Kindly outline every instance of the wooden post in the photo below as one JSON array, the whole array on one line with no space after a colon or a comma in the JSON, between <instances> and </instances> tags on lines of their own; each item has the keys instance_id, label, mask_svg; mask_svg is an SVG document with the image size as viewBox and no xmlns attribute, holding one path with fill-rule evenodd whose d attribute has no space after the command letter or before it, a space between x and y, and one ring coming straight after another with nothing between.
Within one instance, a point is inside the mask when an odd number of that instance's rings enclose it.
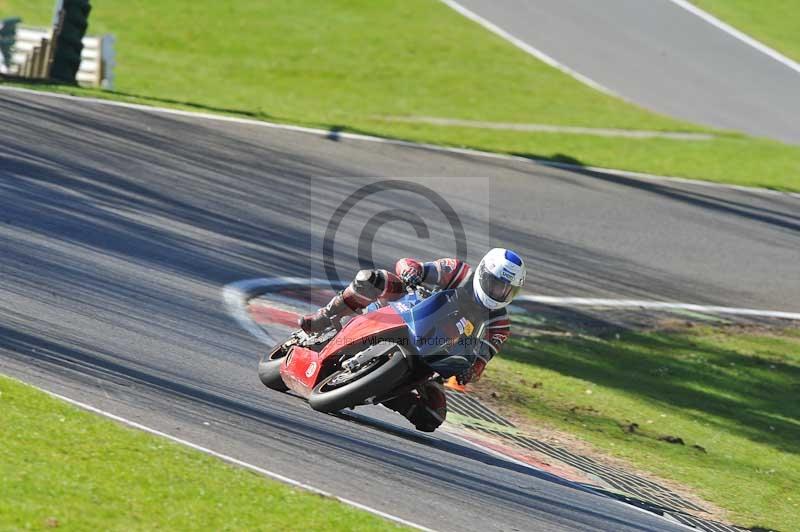
<instances>
[{"instance_id":1,"label":"wooden post","mask_svg":"<svg viewBox=\"0 0 800 532\"><path fill-rule=\"evenodd\" d=\"M39 73L40 68L41 56L41 46L36 46L33 50L31 70L29 77L33 78L37 78Z\"/></svg>"},{"instance_id":2,"label":"wooden post","mask_svg":"<svg viewBox=\"0 0 800 532\"><path fill-rule=\"evenodd\" d=\"M42 79L46 77L47 60L49 43L48 45L48 39L42 38L40 42L40 56L38 64L38 69L36 73L36 78Z\"/></svg>"},{"instance_id":3,"label":"wooden post","mask_svg":"<svg viewBox=\"0 0 800 532\"><path fill-rule=\"evenodd\" d=\"M29 65L27 75L26 77L31 78L35 75L36 62L38 54L35 47L31 49L28 61L29 61Z\"/></svg>"},{"instance_id":4,"label":"wooden post","mask_svg":"<svg viewBox=\"0 0 800 532\"><path fill-rule=\"evenodd\" d=\"M55 40L46 40L47 44L44 59L44 65L42 73L42 77L45 79L50 79L50 72L54 56Z\"/></svg>"},{"instance_id":5,"label":"wooden post","mask_svg":"<svg viewBox=\"0 0 800 532\"><path fill-rule=\"evenodd\" d=\"M31 77L32 75L33 68L34 62L34 50L31 50L31 51L28 55L26 62L26 69L25 77Z\"/></svg>"}]
</instances>

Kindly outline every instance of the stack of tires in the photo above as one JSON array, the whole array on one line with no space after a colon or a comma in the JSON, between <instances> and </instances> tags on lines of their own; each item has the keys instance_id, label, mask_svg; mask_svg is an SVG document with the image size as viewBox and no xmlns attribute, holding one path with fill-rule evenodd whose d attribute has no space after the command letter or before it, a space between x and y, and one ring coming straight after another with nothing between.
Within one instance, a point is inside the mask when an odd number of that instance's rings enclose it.
<instances>
[{"instance_id":1,"label":"stack of tires","mask_svg":"<svg viewBox=\"0 0 800 532\"><path fill-rule=\"evenodd\" d=\"M55 51L49 77L56 80L69 83L75 83L77 74L80 66L83 47L82 41L86 33L91 6L89 0L63 0L62 8L59 14L59 23L56 29L55 42Z\"/></svg>"}]
</instances>

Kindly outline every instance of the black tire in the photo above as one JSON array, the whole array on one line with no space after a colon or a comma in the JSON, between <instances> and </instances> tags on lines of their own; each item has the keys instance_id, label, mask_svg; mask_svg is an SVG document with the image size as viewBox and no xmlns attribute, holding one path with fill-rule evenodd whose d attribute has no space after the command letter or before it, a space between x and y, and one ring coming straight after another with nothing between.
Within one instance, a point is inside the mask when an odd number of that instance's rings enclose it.
<instances>
[{"instance_id":1,"label":"black tire","mask_svg":"<svg viewBox=\"0 0 800 532\"><path fill-rule=\"evenodd\" d=\"M317 385L312 391L308 399L310 406L315 410L328 413L363 404L369 398L387 393L403 382L411 371L411 365L405 351L400 345L396 345L387 358L382 358L364 374L355 380L341 386L330 388L328 383L342 373L342 370L335 372Z\"/></svg>"},{"instance_id":2,"label":"black tire","mask_svg":"<svg viewBox=\"0 0 800 532\"><path fill-rule=\"evenodd\" d=\"M282 344L280 344L271 351L264 354L259 362L258 369L259 378L266 387L273 390L283 392L287 391L288 389L280 374L280 368L286 356L281 348Z\"/></svg>"}]
</instances>

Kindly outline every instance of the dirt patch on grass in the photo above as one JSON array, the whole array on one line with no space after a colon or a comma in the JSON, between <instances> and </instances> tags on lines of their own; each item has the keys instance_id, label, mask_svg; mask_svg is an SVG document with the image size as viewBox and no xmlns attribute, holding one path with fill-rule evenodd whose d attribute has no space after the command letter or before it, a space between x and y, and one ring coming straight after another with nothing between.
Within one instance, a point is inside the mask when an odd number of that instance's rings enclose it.
<instances>
[{"instance_id":1,"label":"dirt patch on grass","mask_svg":"<svg viewBox=\"0 0 800 532\"><path fill-rule=\"evenodd\" d=\"M770 481L761 475L776 461L793 462L791 451L798 427L787 420L797 418L793 398L797 391L800 323L789 320L611 309L555 309L539 306L514 316L514 338L487 371L486 379L468 388L471 394L516 425L520 431L536 441L553 446L588 459L617 471L634 486L637 478L657 484L673 492L690 504L708 510L697 517L744 524L770 524L782 530L791 518L789 509L776 510L764 501L780 498L791 483L794 472ZM755 489L770 496L752 498L740 482L747 477ZM768 423L761 414L740 405L757 405L769 414ZM624 491L627 483L614 483L612 471L607 480ZM680 499L670 499L680 510ZM640 493L648 501L649 491ZM575 463L575 456L563 458Z\"/></svg>"}]
</instances>

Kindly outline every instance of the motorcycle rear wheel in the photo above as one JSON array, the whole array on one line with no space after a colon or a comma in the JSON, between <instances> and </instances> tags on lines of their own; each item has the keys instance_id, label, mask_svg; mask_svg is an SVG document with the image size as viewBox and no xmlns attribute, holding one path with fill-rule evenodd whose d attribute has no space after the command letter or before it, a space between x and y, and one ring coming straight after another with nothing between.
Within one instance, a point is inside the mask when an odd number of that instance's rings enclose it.
<instances>
[{"instance_id":1,"label":"motorcycle rear wheel","mask_svg":"<svg viewBox=\"0 0 800 532\"><path fill-rule=\"evenodd\" d=\"M258 367L258 376L264 386L275 391L286 392L288 389L280 374L280 368L285 358L286 354L282 348L283 342L261 357Z\"/></svg>"}]
</instances>

